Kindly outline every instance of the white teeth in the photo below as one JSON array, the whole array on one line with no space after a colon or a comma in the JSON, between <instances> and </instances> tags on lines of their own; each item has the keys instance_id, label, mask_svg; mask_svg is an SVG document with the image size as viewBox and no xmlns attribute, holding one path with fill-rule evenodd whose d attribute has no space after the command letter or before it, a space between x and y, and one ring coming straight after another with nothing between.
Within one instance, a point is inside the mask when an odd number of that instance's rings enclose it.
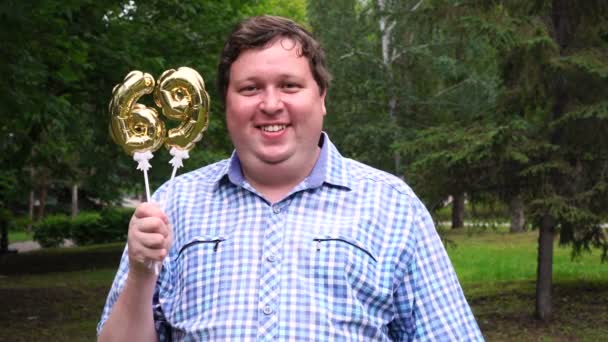
<instances>
[{"instance_id":1,"label":"white teeth","mask_svg":"<svg viewBox=\"0 0 608 342\"><path fill-rule=\"evenodd\" d=\"M269 125L267 126L261 126L261 128L263 131L270 132L277 132L285 129L286 127L286 125Z\"/></svg>"}]
</instances>

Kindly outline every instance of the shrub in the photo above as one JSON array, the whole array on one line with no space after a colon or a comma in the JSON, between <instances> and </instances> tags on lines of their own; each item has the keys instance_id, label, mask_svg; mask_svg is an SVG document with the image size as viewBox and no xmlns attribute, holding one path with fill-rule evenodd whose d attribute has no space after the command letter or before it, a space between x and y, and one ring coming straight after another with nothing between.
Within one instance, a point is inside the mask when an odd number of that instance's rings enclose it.
<instances>
[{"instance_id":1,"label":"shrub","mask_svg":"<svg viewBox=\"0 0 608 342\"><path fill-rule=\"evenodd\" d=\"M133 209L123 208L107 208L98 213L83 213L77 216L73 222L72 237L77 245L87 245L113 242L126 241L129 221L133 213Z\"/></svg>"},{"instance_id":2,"label":"shrub","mask_svg":"<svg viewBox=\"0 0 608 342\"><path fill-rule=\"evenodd\" d=\"M131 208L123 208L111 207L105 209L100 212L101 216L108 233L113 237L113 241L126 241L129 223L132 216L135 210Z\"/></svg>"},{"instance_id":3,"label":"shrub","mask_svg":"<svg viewBox=\"0 0 608 342\"><path fill-rule=\"evenodd\" d=\"M66 215L52 215L33 225L34 235L34 239L39 242L42 247L56 247L60 245L64 239L71 239L78 245L86 245L125 241L127 240L128 226L129 222L134 210L126 208L107 208L99 212L83 212L73 219Z\"/></svg>"},{"instance_id":4,"label":"shrub","mask_svg":"<svg viewBox=\"0 0 608 342\"><path fill-rule=\"evenodd\" d=\"M104 237L104 231L101 216L99 213L89 212L83 212L76 216L72 221L72 232L71 236L74 242L78 245L85 245L94 244Z\"/></svg>"},{"instance_id":5,"label":"shrub","mask_svg":"<svg viewBox=\"0 0 608 342\"><path fill-rule=\"evenodd\" d=\"M33 223L31 219L29 217L25 216L18 216L13 219L12 223L9 227L9 231L15 232L28 231L30 226L34 224Z\"/></svg>"},{"instance_id":6,"label":"shrub","mask_svg":"<svg viewBox=\"0 0 608 342\"><path fill-rule=\"evenodd\" d=\"M33 238L43 247L47 248L50 247L56 247L63 243L64 239L71 237L71 231L72 225L71 218L66 215L59 214L57 215L51 215L36 223L32 226L34 233Z\"/></svg>"}]
</instances>

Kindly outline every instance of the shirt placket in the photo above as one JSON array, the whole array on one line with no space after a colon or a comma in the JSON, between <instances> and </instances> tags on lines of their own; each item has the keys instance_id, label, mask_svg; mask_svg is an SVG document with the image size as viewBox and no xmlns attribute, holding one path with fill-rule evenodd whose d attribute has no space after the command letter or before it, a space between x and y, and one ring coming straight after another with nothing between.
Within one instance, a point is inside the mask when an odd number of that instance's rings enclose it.
<instances>
[{"instance_id":1,"label":"shirt placket","mask_svg":"<svg viewBox=\"0 0 608 342\"><path fill-rule=\"evenodd\" d=\"M280 275L284 228L284 212L285 204L277 203L270 207L270 210L264 237L260 285L259 303L258 340L263 341L272 341L278 339L279 320L278 313L279 313Z\"/></svg>"}]
</instances>

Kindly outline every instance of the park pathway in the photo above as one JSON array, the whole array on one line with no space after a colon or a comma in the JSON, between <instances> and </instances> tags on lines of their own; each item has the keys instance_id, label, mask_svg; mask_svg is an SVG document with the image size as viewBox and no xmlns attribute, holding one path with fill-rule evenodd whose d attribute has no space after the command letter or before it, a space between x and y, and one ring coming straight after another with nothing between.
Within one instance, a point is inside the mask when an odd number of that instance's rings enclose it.
<instances>
[{"instance_id":1,"label":"park pathway","mask_svg":"<svg viewBox=\"0 0 608 342\"><path fill-rule=\"evenodd\" d=\"M39 243L35 241L23 241L21 242L17 242L9 244L8 249L17 251L19 253L32 251L40 249L41 247ZM74 245L72 241L70 240L65 240L63 245L61 246L64 247L70 247Z\"/></svg>"}]
</instances>

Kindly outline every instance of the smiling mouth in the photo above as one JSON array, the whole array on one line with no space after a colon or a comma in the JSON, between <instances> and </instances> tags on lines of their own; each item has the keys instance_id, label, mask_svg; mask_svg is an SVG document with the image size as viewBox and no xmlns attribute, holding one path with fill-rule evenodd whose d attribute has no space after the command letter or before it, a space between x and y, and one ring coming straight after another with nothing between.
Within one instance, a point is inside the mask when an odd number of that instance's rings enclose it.
<instances>
[{"instance_id":1,"label":"smiling mouth","mask_svg":"<svg viewBox=\"0 0 608 342\"><path fill-rule=\"evenodd\" d=\"M287 125L282 125L276 124L274 125L267 125L258 127L263 131L266 132L277 132L285 130L287 127Z\"/></svg>"}]
</instances>

